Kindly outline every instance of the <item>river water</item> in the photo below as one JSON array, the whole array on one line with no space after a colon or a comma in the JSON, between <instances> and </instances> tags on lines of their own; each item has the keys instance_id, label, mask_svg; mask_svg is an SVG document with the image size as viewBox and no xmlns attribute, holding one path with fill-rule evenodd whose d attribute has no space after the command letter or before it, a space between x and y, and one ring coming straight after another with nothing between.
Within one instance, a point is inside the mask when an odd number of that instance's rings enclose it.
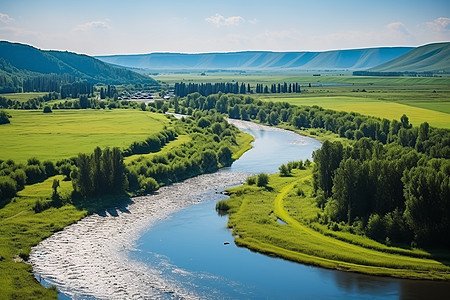
<instances>
[{"instance_id":1,"label":"river water","mask_svg":"<svg viewBox=\"0 0 450 300\"><path fill-rule=\"evenodd\" d=\"M245 122L234 122L237 126L255 137L254 148L247 152L229 168L222 169L215 175L200 176L191 183L184 183L164 188L158 196L173 195L172 189L182 190L194 187L196 191L192 194L195 199L173 210L167 210L167 215L144 224L137 234L121 235L142 223L120 221L122 217L134 219L133 212L143 211L134 207L150 201L160 201L157 195L142 202L138 199L127 208L133 213L122 214L119 210L112 221L108 224L108 216L89 217L77 224L80 228L70 226L49 242L45 241L33 250L31 257L37 276L42 276L65 293L59 298L138 298L142 296L150 298L169 298L178 297L216 299L408 299L435 299L450 294L450 283L403 280L362 275L307 266L259 254L236 246L230 231L226 226L228 216L219 216L215 210L215 203L227 197L221 192L228 186L237 184L248 174L277 172L279 164L294 160L311 159L312 152L320 147L320 142L291 132ZM117 247L106 254L104 244L95 247L98 237L86 242L86 235L81 240L74 232L86 232L86 226L81 223L87 219L87 224L93 224L89 231L92 235L97 230L110 232ZM97 263L95 255L81 264L77 249L84 240L88 249L92 245L102 257ZM87 271L73 275L74 281L67 280L62 273L66 266L60 262L62 258L72 257L68 264ZM111 273L102 274L101 265L115 265ZM111 231L121 222L131 224L117 232ZM65 249L58 251L55 245L72 241ZM94 278L97 284L89 290L88 282ZM148 293L143 281L148 281L152 292ZM104 286L113 284L118 288L110 291ZM140 272L130 271L130 266L137 268ZM170 196L181 200L182 196L177 196ZM67 251L76 251L68 256ZM130 235L135 241L129 242ZM48 268L47 263L54 267ZM149 278L146 273L152 273Z\"/></svg>"}]
</instances>

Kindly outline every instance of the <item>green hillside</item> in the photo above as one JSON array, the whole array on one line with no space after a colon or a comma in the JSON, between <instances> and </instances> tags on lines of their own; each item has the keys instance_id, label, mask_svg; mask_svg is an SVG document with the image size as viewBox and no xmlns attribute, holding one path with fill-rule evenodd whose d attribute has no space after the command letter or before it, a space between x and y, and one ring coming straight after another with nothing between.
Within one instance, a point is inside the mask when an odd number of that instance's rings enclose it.
<instances>
[{"instance_id":1,"label":"green hillside","mask_svg":"<svg viewBox=\"0 0 450 300\"><path fill-rule=\"evenodd\" d=\"M4 86L13 81L31 76L35 76L45 74L52 74L72 76L78 80L84 80L91 83L118 84L138 84L157 85L156 81L149 77L120 67L116 67L112 66L92 57L69 52L55 51L44 51L28 45L0 41L0 77L1 75L0 85Z\"/></svg>"},{"instance_id":2,"label":"green hillside","mask_svg":"<svg viewBox=\"0 0 450 300\"><path fill-rule=\"evenodd\" d=\"M450 73L450 42L446 42L444 43L438 43L430 44L418 47L403 55L388 62L368 70L368 71L379 72L437 72Z\"/></svg>"}]
</instances>

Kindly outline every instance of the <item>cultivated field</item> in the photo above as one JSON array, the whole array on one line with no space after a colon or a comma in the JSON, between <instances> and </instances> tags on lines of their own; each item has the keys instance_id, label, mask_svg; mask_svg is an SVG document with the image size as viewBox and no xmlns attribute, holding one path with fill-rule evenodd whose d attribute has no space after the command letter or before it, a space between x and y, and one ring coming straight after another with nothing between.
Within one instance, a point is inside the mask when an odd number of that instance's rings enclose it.
<instances>
[{"instance_id":1,"label":"cultivated field","mask_svg":"<svg viewBox=\"0 0 450 300\"><path fill-rule=\"evenodd\" d=\"M75 156L80 152L85 153L92 152L95 147L128 147L133 141L142 141L152 134L161 131L169 121L164 115L136 110L55 110L49 114L45 114L40 111L14 110L7 110L12 116L10 124L0 126L0 135L2 139L2 145L0 149L0 160L12 159L17 162L24 162L31 157L36 157L41 160L57 161L61 159Z\"/></svg>"}]
</instances>

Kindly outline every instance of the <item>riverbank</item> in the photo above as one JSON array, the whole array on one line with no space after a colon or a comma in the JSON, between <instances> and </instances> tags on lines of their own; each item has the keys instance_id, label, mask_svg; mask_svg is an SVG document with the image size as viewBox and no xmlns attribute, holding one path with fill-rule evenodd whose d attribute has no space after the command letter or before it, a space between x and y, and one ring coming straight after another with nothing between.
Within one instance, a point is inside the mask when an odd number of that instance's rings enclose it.
<instances>
[{"instance_id":1,"label":"riverbank","mask_svg":"<svg viewBox=\"0 0 450 300\"><path fill-rule=\"evenodd\" d=\"M124 299L136 297L145 298L160 298L169 295L186 298L196 298L192 291L185 291L175 283L161 277L156 265L152 268L129 259L127 253L135 248L135 243L145 229L166 218L177 211L205 200L203 195L213 187L218 191L232 185L240 184L246 179L246 174L220 172L211 174L206 174L161 188L153 195L132 198L130 203L91 215L55 234L34 247L30 254L30 262L37 274L49 283L57 285L59 290L70 297L92 296L102 299L119 298Z\"/></svg>"},{"instance_id":2,"label":"riverbank","mask_svg":"<svg viewBox=\"0 0 450 300\"><path fill-rule=\"evenodd\" d=\"M126 194L101 197L97 197L82 207L72 203L70 196L73 190L72 181L65 181L63 175L49 178L43 182L26 186L24 190L20 191L16 197L0 209L0 293L8 298L29 299L54 299L58 296L55 288L46 289L36 279L46 279L44 275L34 277L32 267L28 264L31 248L53 234L62 230L67 226L85 218L88 214L103 215L118 209L126 210L128 205L133 203ZM41 212L37 213L32 209L38 200L44 203L49 202L52 196L52 184L54 179L58 179L61 183L58 192L63 202L61 207L50 207ZM250 144L253 139L249 134L240 133L236 135L237 145L233 145L231 149L236 159L252 146ZM113 207L117 203L123 203L124 207ZM66 274L71 277L70 267ZM30 260L31 262L34 254L32 252ZM55 282L50 279L47 283Z\"/></svg>"},{"instance_id":3,"label":"riverbank","mask_svg":"<svg viewBox=\"0 0 450 300\"><path fill-rule=\"evenodd\" d=\"M361 236L346 234L345 239L341 238L332 230L322 226L316 221L319 210L310 196L312 192L312 169L296 170L291 177L281 177L277 174L271 175L268 189L245 185L228 190L231 194L231 198L222 201L224 207L229 207L229 219L228 226L232 228L236 244L258 252L305 264L332 269L375 275L414 279L450 280L450 268L444 261L440 261L430 253L422 250L390 247Z\"/></svg>"}]
</instances>

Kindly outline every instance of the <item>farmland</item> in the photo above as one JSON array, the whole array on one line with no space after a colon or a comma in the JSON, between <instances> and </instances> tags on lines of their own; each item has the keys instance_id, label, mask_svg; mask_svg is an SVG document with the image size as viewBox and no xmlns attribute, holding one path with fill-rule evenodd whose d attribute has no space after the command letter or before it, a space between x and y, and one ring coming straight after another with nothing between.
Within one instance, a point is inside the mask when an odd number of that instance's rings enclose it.
<instances>
[{"instance_id":1,"label":"farmland","mask_svg":"<svg viewBox=\"0 0 450 300\"><path fill-rule=\"evenodd\" d=\"M415 126L426 121L431 125L437 127L450 128L450 78L446 77L439 78L415 77L394 77L390 78L378 77L332 76L324 76L242 75L217 74L204 76L188 74L175 74L173 75L160 75L155 77L163 84L172 85L176 82L194 83L241 82L250 84L253 89L256 83L268 85L286 82L291 83L298 82L302 87L302 94L259 94L255 95L258 99L277 102L282 101L297 105L316 105L329 109L360 113L381 118L398 119L405 113Z\"/></svg>"}]
</instances>

